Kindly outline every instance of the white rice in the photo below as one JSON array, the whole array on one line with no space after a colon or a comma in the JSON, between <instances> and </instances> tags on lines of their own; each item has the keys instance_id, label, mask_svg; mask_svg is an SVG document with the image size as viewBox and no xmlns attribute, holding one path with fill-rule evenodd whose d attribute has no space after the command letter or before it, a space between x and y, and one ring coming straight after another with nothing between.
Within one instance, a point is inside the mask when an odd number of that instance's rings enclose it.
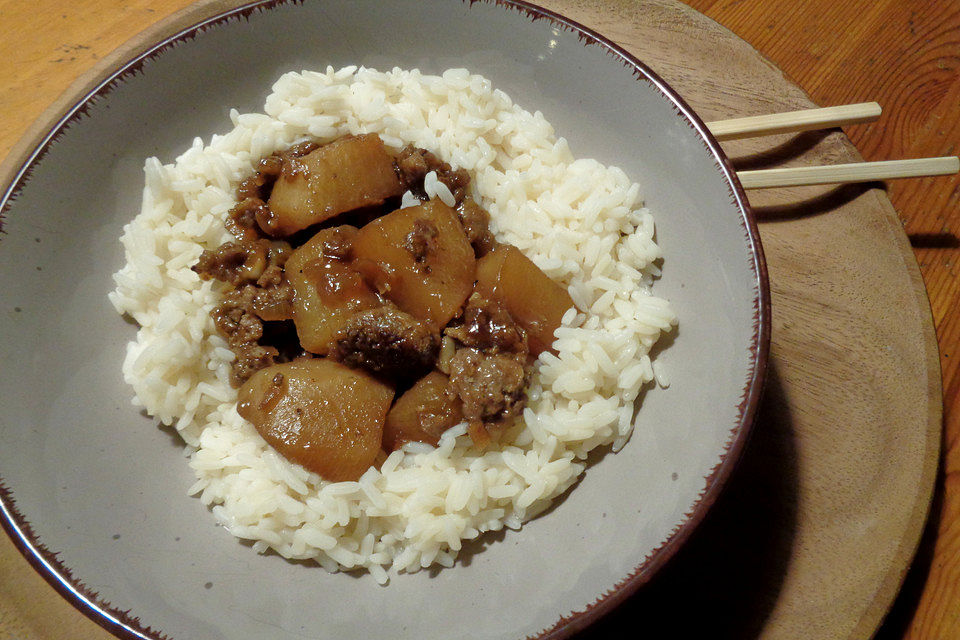
<instances>
[{"instance_id":1,"label":"white rice","mask_svg":"<svg viewBox=\"0 0 960 640\"><path fill-rule=\"evenodd\" d=\"M122 233L127 263L116 275L112 304L140 324L136 340L128 345L122 372L137 394L134 403L165 423L174 425L190 448L190 464L198 478L190 491L211 507L216 520L237 537L253 540L258 551L273 549L289 559L313 559L327 570L366 568L380 584L389 580L387 570L412 572L431 565L452 566L463 541L491 530L516 527L543 510L583 472L586 454L602 444L621 449L633 430L635 405L640 389L661 373L650 364L649 349L677 321L667 302L650 294L660 255L650 214L641 206L640 188L619 169L575 157L540 112L525 111L480 76L455 68L435 77L398 69L385 73L350 66L344 69L284 74L275 84L262 113L229 113L234 129L205 143L198 138L172 165L148 158L142 211ZM380 470L371 467L357 482L330 483L279 456L236 411L236 392L228 383L232 354L208 315L217 303L220 283L201 281L190 268L202 251L231 239L223 224L239 181L251 173L260 158L306 138L328 141L346 134L378 133L386 144L399 148L411 142L470 172L474 198L490 212L496 237L519 248L553 279L565 285L581 312L570 309L555 335L557 355L542 353L536 363L523 417L508 431L504 447L478 453L461 425L443 435L437 448L414 442L389 456ZM453 196L433 175L425 186L430 195L446 200Z\"/></svg>"}]
</instances>

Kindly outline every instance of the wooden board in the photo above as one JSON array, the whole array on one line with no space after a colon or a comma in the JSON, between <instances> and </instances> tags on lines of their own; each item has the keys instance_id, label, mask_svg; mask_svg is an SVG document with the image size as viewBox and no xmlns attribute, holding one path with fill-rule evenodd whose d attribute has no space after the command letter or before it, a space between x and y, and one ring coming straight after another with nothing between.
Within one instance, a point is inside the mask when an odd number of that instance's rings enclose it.
<instances>
[{"instance_id":1,"label":"wooden board","mask_svg":"<svg viewBox=\"0 0 960 640\"><path fill-rule=\"evenodd\" d=\"M781 190L750 194L759 215L769 266L774 309L770 375L757 432L732 483L705 526L661 576L585 637L604 637L619 624L639 625L654 635L829 639L871 637L893 600L920 536L936 469L941 411L938 353L929 308L917 266L893 208L883 192L867 186ZM672 0L551 0L542 4L596 29L635 53L674 86L708 120L813 106L805 94L743 41L695 11ZM106 638L106 634L58 598L4 540L0 549L0 638ZM732 143L726 147L740 168L856 161L860 155L840 132ZM120 3L113 0L84 0L93 16L74 6L86 30L71 34L64 59L85 47L103 47L97 37L116 38L152 21L148 7L179 8L183 1ZM198 4L109 57L104 65L155 39L156 33L191 23L223 6L224 2ZM44 131L55 114L47 113L30 135ZM15 39L2 50L10 60L18 46ZM73 96L97 74L96 70L73 88ZM11 152L15 156L25 151L28 141Z\"/></svg>"}]
</instances>

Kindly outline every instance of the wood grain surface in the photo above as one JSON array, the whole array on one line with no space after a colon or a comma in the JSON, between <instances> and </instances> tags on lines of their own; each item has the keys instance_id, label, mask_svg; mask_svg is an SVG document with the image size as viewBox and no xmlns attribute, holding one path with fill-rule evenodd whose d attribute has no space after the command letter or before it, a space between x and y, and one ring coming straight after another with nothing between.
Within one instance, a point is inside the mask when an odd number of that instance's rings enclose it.
<instances>
[{"instance_id":1,"label":"wood grain surface","mask_svg":"<svg viewBox=\"0 0 960 640\"><path fill-rule=\"evenodd\" d=\"M845 131L866 160L960 155L960 1L876 0L870 2L723 0L689 0L689 4L732 30L781 68L821 106L874 100L881 104L885 114L878 123L848 127ZM940 346L944 402L944 427L942 463L933 510L915 568L882 636L927 640L960 638L960 347L960 176L889 182L886 191L900 215L918 261L930 300Z\"/></svg>"},{"instance_id":2,"label":"wood grain surface","mask_svg":"<svg viewBox=\"0 0 960 640\"><path fill-rule=\"evenodd\" d=\"M816 545L827 541L849 555L870 551L842 545L843 533L822 524L850 507L851 494L820 492L831 464L842 466L841 456L900 456L900 442L877 442L876 450L828 449L829 438L809 438L823 422L811 397L833 390L822 402L846 403L861 423L875 417L870 399L849 390L842 370L803 357L818 337L793 324L813 287L829 287L821 313L832 314L845 307L850 291L887 286L881 274L898 273L904 299L886 308L870 307L877 299L857 301L878 320L863 325L887 335L863 338L897 351L922 375L930 356L915 335L896 335L896 327L921 328L925 305L905 241L909 237L928 289L941 349L945 403L944 456L932 518L904 588L879 637L936 639L960 637L960 416L956 408L960 377L955 351L960 338L957 308L960 286L957 270L960 191L956 177L890 182L887 191L907 232L891 228L892 210L882 190L865 188L777 191L750 197L765 219L761 232L768 250L775 307L774 368L762 421L794 427L801 436L792 441L758 434L755 451L734 480L731 493L753 497L763 512L743 512L728 503L707 530L728 537L744 533L725 522L766 516L791 530L752 531L769 550L769 578L753 567L720 566L747 576L706 575L722 606L724 590L756 578L766 588L763 602L724 615L719 605L704 615L719 615L721 637L791 637L782 625L805 619L808 638L870 637L904 576L901 569L888 570L913 552L912 528L923 526L924 496L903 497L904 522L890 522L905 540L861 561L877 570L848 578L831 572L829 557L817 558ZM960 125L956 112L960 96L960 6L957 2L784 0L692 0L691 5L749 42L822 106L877 99L886 111L879 123L849 127L845 133L867 160L955 154ZM638 3L559 0L541 3L593 27L644 58L665 61L655 69L679 89L707 119L764 113L776 108L809 106L808 98L742 42L669 0L645 3L640 17ZM134 34L190 3L185 0L79 0L75 2L0 0L0 18L7 27L0 43L0 106L0 157L5 156L30 125L69 84ZM0 639L104 638L104 632L56 596L4 539L0 545ZM856 159L856 152L843 135L837 132L731 144L727 148L740 169ZM684 576L715 555L716 547L699 540L645 596L660 607ZM816 249L817 236L837 242L849 238L850 254L832 264L846 273L797 272L800 249ZM755 485L779 480L783 465L796 464L792 505L773 501L782 494L757 492ZM858 335L849 342L817 346L822 357L845 361ZM703 69L671 61L666 48L702 57ZM836 372L836 380L809 382L817 364ZM832 599L838 594L876 594L865 604ZM805 520L809 503L818 505L818 525ZM637 24L658 26L640 43ZM926 380L929 396L939 398L939 380ZM839 481L868 485L872 479L836 476ZM817 476L804 476L805 465L823 464ZM700 28L696 39L679 37L694 24ZM597 637L630 612L592 632ZM884 527L864 516L862 527ZM863 243L868 238L878 243L874 254ZM850 422L851 434L863 425Z\"/></svg>"}]
</instances>

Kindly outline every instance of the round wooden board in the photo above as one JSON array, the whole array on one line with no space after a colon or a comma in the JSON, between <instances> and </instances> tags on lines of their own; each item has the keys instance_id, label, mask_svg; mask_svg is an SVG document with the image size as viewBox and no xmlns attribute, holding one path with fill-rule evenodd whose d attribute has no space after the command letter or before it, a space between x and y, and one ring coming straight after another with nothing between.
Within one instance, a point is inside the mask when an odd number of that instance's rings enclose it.
<instances>
[{"instance_id":1,"label":"round wooden board","mask_svg":"<svg viewBox=\"0 0 960 640\"><path fill-rule=\"evenodd\" d=\"M942 403L937 343L921 277L898 218L884 192L875 185L751 192L768 261L773 303L773 333L768 383L755 435L734 478L710 517L676 559L649 585L583 637L606 637L622 624L659 636L855 639L872 637L894 598L911 561L929 507L939 451ZM551 0L539 3L604 34L637 55L680 92L706 121L814 106L804 93L741 39L690 8L672 0ZM58 597L4 539L0 545L0 639L102 639L110 636ZM858 161L860 156L842 133L834 131L725 144L738 169ZM113 66L165 35L232 5L222 0L195 4L136 37L75 83L12 151L2 167L6 171L20 162L59 115Z\"/></svg>"}]
</instances>

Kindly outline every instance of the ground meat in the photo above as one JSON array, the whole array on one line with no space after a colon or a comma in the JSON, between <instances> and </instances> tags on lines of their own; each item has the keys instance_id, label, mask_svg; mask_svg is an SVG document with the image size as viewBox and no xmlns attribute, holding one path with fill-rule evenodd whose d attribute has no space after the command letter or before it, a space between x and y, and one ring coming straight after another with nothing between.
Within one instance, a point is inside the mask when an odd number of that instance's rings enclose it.
<instances>
[{"instance_id":1,"label":"ground meat","mask_svg":"<svg viewBox=\"0 0 960 640\"><path fill-rule=\"evenodd\" d=\"M290 170L296 171L299 166L298 159L321 147L317 142L306 141L293 146L287 149L275 153L260 160L257 169L257 174L264 177L270 185L281 175L285 167L290 167Z\"/></svg>"},{"instance_id":2,"label":"ground meat","mask_svg":"<svg viewBox=\"0 0 960 640\"><path fill-rule=\"evenodd\" d=\"M292 251L290 245L286 242L261 239L252 241L228 242L212 251L208 250L203 251L197 263L192 268L203 280L216 279L237 286L256 281L261 286L277 285L277 273L282 273L282 268ZM266 273L266 280L262 281Z\"/></svg>"},{"instance_id":3,"label":"ground meat","mask_svg":"<svg viewBox=\"0 0 960 640\"><path fill-rule=\"evenodd\" d=\"M434 155L408 144L398 155L396 161L398 176L406 189L421 189L421 194L424 176L431 170L427 162L427 157Z\"/></svg>"},{"instance_id":4,"label":"ground meat","mask_svg":"<svg viewBox=\"0 0 960 640\"><path fill-rule=\"evenodd\" d=\"M439 351L440 337L412 316L392 306L386 306L356 313L340 331L334 340L329 356L350 367L361 368L376 374L400 380L415 379L429 371L435 364Z\"/></svg>"},{"instance_id":5,"label":"ground meat","mask_svg":"<svg viewBox=\"0 0 960 640\"><path fill-rule=\"evenodd\" d=\"M404 247L413 257L419 268L429 273L429 266L421 264L427 259L428 255L436 250L436 244L435 239L439 233L436 227L431 221L424 219L416 219L413 224L413 228L407 235L404 243Z\"/></svg>"},{"instance_id":6,"label":"ground meat","mask_svg":"<svg viewBox=\"0 0 960 640\"><path fill-rule=\"evenodd\" d=\"M271 160L269 166L262 169L265 171L269 171L274 181L282 174L292 176L297 175L305 171L305 167L299 159L304 156L319 148L319 144L312 142L303 142L279 153L274 155L280 159L280 169L274 174L276 170L276 161Z\"/></svg>"},{"instance_id":7,"label":"ground meat","mask_svg":"<svg viewBox=\"0 0 960 640\"><path fill-rule=\"evenodd\" d=\"M258 210L256 214L256 221L258 226L263 233L271 237L282 237L283 233L280 229L280 219L268 206Z\"/></svg>"},{"instance_id":8,"label":"ground meat","mask_svg":"<svg viewBox=\"0 0 960 640\"><path fill-rule=\"evenodd\" d=\"M263 180L258 172L253 175L246 178L240 182L236 191L237 199L240 203L245 200L260 200L261 193L260 189L263 185Z\"/></svg>"},{"instance_id":9,"label":"ground meat","mask_svg":"<svg viewBox=\"0 0 960 640\"><path fill-rule=\"evenodd\" d=\"M490 218L488 212L477 204L472 198L467 197L462 200L457 208L457 213L477 258L484 256L494 248L496 241L489 227Z\"/></svg>"},{"instance_id":10,"label":"ground meat","mask_svg":"<svg viewBox=\"0 0 960 640\"><path fill-rule=\"evenodd\" d=\"M476 446L484 449L510 421L521 414L526 401L525 389L530 369L528 362L529 351L526 333L499 304L474 293L470 298L458 323L449 326L444 333L445 351L450 351L450 341L458 346L452 355L445 353L441 364L450 377L449 389L458 396L463 405L463 415L468 424L468 433Z\"/></svg>"},{"instance_id":11,"label":"ground meat","mask_svg":"<svg viewBox=\"0 0 960 640\"><path fill-rule=\"evenodd\" d=\"M276 352L275 348L254 343L246 343L242 345L232 347L232 351L238 356L232 365L230 384L237 389L256 372L275 363Z\"/></svg>"},{"instance_id":12,"label":"ground meat","mask_svg":"<svg viewBox=\"0 0 960 640\"><path fill-rule=\"evenodd\" d=\"M293 301L295 293L293 287L286 280L282 270L278 267L270 267L258 281L258 286L251 286L245 287L254 291L252 306L254 313L263 320L273 321L292 320L293 316ZM270 284L262 284L266 279Z\"/></svg>"},{"instance_id":13,"label":"ground meat","mask_svg":"<svg viewBox=\"0 0 960 640\"><path fill-rule=\"evenodd\" d=\"M284 270L281 265L271 264L266 268L257 281L257 286L263 288L276 287L282 285L285 281Z\"/></svg>"},{"instance_id":14,"label":"ground meat","mask_svg":"<svg viewBox=\"0 0 960 640\"><path fill-rule=\"evenodd\" d=\"M229 283L235 286L248 282L254 282L261 276L268 265L268 255L270 251L270 242L266 240L231 242L225 243L213 251L205 250L201 255L196 265L191 268L204 280L215 279Z\"/></svg>"},{"instance_id":15,"label":"ground meat","mask_svg":"<svg viewBox=\"0 0 960 640\"><path fill-rule=\"evenodd\" d=\"M444 183L449 189L458 203L462 201L466 195L470 180L469 174L463 169L453 169L448 163L442 162L439 158L429 151L409 145L398 154L396 162L399 177L405 189L409 190L422 199L426 199L426 195L423 190L423 180L427 173L435 170L439 181Z\"/></svg>"},{"instance_id":16,"label":"ground meat","mask_svg":"<svg viewBox=\"0 0 960 640\"><path fill-rule=\"evenodd\" d=\"M241 386L255 371L273 364L278 353L276 348L258 344L264 330L263 321L252 311L252 286L228 291L223 297L223 301L211 313L217 330L227 341L236 358L232 365L231 384L236 387Z\"/></svg>"},{"instance_id":17,"label":"ground meat","mask_svg":"<svg viewBox=\"0 0 960 640\"><path fill-rule=\"evenodd\" d=\"M286 150L279 152L279 156L282 158L297 158L307 155L322 146L319 143L311 141L305 141L292 146Z\"/></svg>"},{"instance_id":18,"label":"ground meat","mask_svg":"<svg viewBox=\"0 0 960 640\"><path fill-rule=\"evenodd\" d=\"M218 331L226 340L237 357L233 364L231 382L238 387L257 370L273 364L279 352L277 348L260 344L264 331L263 321L285 321L292 318L294 290L284 276L283 267L292 250L289 244L260 239L255 241L228 242L213 251L204 251L193 269L204 279L216 278L234 286L223 295L222 302L211 313Z\"/></svg>"},{"instance_id":19,"label":"ground meat","mask_svg":"<svg viewBox=\"0 0 960 640\"><path fill-rule=\"evenodd\" d=\"M280 153L275 153L260 160L258 164L256 175L260 177L268 187L272 187L272 185L282 172L283 164L283 155ZM264 199L269 198L269 193L267 193Z\"/></svg>"},{"instance_id":20,"label":"ground meat","mask_svg":"<svg viewBox=\"0 0 960 640\"><path fill-rule=\"evenodd\" d=\"M268 266L265 272L269 271L271 267L278 267L281 271L289 258L293 252L292 246L287 242L274 240L269 242L270 246L267 256L268 260ZM258 282L259 286L268 286L262 282Z\"/></svg>"},{"instance_id":21,"label":"ground meat","mask_svg":"<svg viewBox=\"0 0 960 640\"><path fill-rule=\"evenodd\" d=\"M236 193L238 201L251 200L263 200L268 197L274 178L257 170L254 174L246 178L239 183Z\"/></svg>"},{"instance_id":22,"label":"ground meat","mask_svg":"<svg viewBox=\"0 0 960 640\"><path fill-rule=\"evenodd\" d=\"M263 333L263 323L252 311L252 290L249 286L244 288L228 291L223 295L221 304L216 307L211 313L218 331L231 345L258 341Z\"/></svg>"},{"instance_id":23,"label":"ground meat","mask_svg":"<svg viewBox=\"0 0 960 640\"><path fill-rule=\"evenodd\" d=\"M280 152L261 159L253 175L245 179L238 185L237 198L241 201L248 198L265 201L269 198L273 184L279 176L282 170L284 153Z\"/></svg>"},{"instance_id":24,"label":"ground meat","mask_svg":"<svg viewBox=\"0 0 960 640\"><path fill-rule=\"evenodd\" d=\"M268 265L257 280L255 286L249 286L253 291L253 310L262 320L276 321L293 319L293 305L294 289L286 279L283 268L293 249L285 242L274 241L270 243L270 248L267 255Z\"/></svg>"},{"instance_id":25,"label":"ground meat","mask_svg":"<svg viewBox=\"0 0 960 640\"><path fill-rule=\"evenodd\" d=\"M463 345L477 349L489 354L505 352L513 354L523 362L529 352L527 341L526 332L514 322L508 312L495 302L487 300L475 292L469 299L459 324L448 328L444 335L453 338Z\"/></svg>"},{"instance_id":26,"label":"ground meat","mask_svg":"<svg viewBox=\"0 0 960 640\"><path fill-rule=\"evenodd\" d=\"M463 415L468 422L488 425L505 422L520 415L525 405L525 388L527 380L527 371L523 359L514 354L503 353L487 354L473 348L462 348L457 351L450 362L450 387L460 398L463 404Z\"/></svg>"},{"instance_id":27,"label":"ground meat","mask_svg":"<svg viewBox=\"0 0 960 640\"><path fill-rule=\"evenodd\" d=\"M258 197L245 197L231 209L225 222L226 229L241 241L254 241L260 239L262 235L256 221L258 216L268 215L264 211L267 207L266 203Z\"/></svg>"}]
</instances>

